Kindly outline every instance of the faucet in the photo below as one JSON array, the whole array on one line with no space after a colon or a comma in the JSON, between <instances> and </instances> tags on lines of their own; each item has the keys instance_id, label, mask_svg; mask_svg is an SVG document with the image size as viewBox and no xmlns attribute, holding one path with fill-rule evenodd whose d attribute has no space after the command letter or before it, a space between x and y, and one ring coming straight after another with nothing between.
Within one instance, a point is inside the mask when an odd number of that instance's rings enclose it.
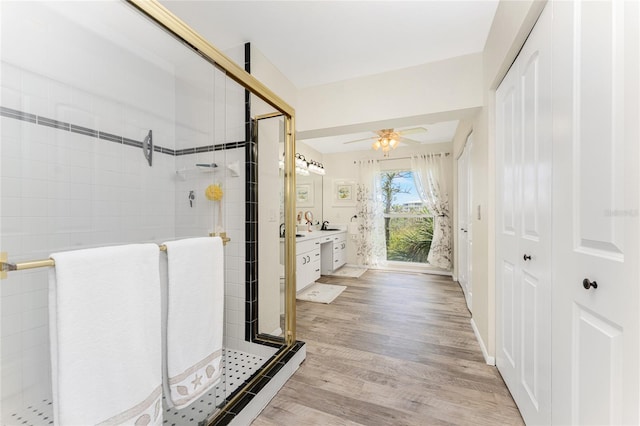
<instances>
[{"instance_id":1,"label":"faucet","mask_svg":"<svg viewBox=\"0 0 640 426\"><path fill-rule=\"evenodd\" d=\"M323 221L321 228L321 230L326 230L327 228L328 223L329 225L329 221Z\"/></svg>"},{"instance_id":2,"label":"faucet","mask_svg":"<svg viewBox=\"0 0 640 426\"><path fill-rule=\"evenodd\" d=\"M279 229L280 236L282 239L285 235L285 228L284 230L285 223L281 223Z\"/></svg>"}]
</instances>

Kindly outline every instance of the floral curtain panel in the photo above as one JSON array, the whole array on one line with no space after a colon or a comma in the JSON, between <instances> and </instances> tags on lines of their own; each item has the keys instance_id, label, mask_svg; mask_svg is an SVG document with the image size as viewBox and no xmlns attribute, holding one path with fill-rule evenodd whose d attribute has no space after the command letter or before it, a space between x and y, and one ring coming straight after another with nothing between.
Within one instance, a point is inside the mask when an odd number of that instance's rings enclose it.
<instances>
[{"instance_id":1,"label":"floral curtain panel","mask_svg":"<svg viewBox=\"0 0 640 426\"><path fill-rule=\"evenodd\" d=\"M358 238L356 242L358 265L374 268L381 266L386 262L386 248L384 232L383 202L380 187L380 176L378 162L374 160L363 160L358 162L359 172L359 179L356 190L357 202L356 207L358 219Z\"/></svg>"},{"instance_id":2,"label":"floral curtain panel","mask_svg":"<svg viewBox=\"0 0 640 426\"><path fill-rule=\"evenodd\" d=\"M448 192L445 175L445 153L437 154L416 155L411 158L412 169L416 187L421 200L434 215L434 224L433 237L430 250L426 261L433 266L448 270L452 268L452 257L451 218L449 206Z\"/></svg>"}]
</instances>

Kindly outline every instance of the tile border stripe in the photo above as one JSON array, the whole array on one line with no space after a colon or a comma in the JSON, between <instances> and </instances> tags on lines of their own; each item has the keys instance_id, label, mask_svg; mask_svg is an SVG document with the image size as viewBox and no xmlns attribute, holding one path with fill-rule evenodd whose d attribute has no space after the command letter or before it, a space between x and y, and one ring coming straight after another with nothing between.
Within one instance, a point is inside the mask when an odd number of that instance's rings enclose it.
<instances>
[{"instance_id":1,"label":"tile border stripe","mask_svg":"<svg viewBox=\"0 0 640 426\"><path fill-rule=\"evenodd\" d=\"M100 131L69 123L5 107L0 106L0 116L67 131L107 141L138 148L142 148L143 142L106 132ZM246 141L239 141L213 145L200 146L191 148L176 150L156 145L153 151L172 156L177 156L216 151L238 148L242 148L246 145Z\"/></svg>"}]
</instances>

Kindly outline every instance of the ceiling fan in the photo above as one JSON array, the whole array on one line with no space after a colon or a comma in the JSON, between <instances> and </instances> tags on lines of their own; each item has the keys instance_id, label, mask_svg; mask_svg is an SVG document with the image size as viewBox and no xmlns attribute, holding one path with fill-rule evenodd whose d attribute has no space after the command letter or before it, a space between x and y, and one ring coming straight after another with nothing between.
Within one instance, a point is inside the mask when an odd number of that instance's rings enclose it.
<instances>
[{"instance_id":1,"label":"ceiling fan","mask_svg":"<svg viewBox=\"0 0 640 426\"><path fill-rule=\"evenodd\" d=\"M404 137L407 135L426 133L427 129L420 127L417 127L395 132L393 128L389 129L383 129L375 131L376 136L345 142L343 144L347 144L365 141L373 140L372 147L375 150L381 149L385 153L397 147L400 142L415 145L420 144L420 142Z\"/></svg>"}]
</instances>

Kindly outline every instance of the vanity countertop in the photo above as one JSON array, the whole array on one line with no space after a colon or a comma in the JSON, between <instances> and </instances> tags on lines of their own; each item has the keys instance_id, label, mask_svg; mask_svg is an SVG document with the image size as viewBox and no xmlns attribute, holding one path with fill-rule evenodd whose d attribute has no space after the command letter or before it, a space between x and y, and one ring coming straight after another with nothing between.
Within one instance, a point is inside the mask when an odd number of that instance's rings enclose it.
<instances>
[{"instance_id":1,"label":"vanity countertop","mask_svg":"<svg viewBox=\"0 0 640 426\"><path fill-rule=\"evenodd\" d=\"M302 235L302 237L297 237L297 241L298 240L306 239L305 240L318 238L341 233L347 231L341 229L339 230L330 230L326 231L322 230L316 230L309 232L308 231L298 232L297 235Z\"/></svg>"},{"instance_id":2,"label":"vanity countertop","mask_svg":"<svg viewBox=\"0 0 640 426\"><path fill-rule=\"evenodd\" d=\"M296 237L296 241L305 241L328 236L341 233L346 232L346 229L340 229L338 230L331 230L327 231L321 230L314 230L310 232L306 231L297 232ZM284 241L284 238L280 238L281 241Z\"/></svg>"}]
</instances>

